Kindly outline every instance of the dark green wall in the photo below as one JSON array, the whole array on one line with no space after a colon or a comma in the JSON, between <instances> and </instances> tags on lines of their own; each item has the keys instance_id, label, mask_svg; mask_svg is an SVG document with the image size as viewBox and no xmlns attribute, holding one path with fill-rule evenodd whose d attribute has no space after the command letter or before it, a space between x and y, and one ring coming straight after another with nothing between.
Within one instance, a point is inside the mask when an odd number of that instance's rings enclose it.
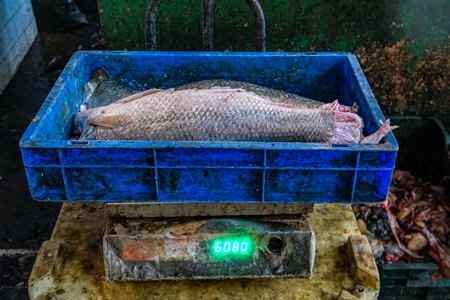
<instances>
[{"instance_id":1,"label":"dark green wall","mask_svg":"<svg viewBox=\"0 0 450 300\"><path fill-rule=\"evenodd\" d=\"M267 32L267 51L283 50L288 51L308 51L312 48L317 51L353 51L359 46L368 45L375 41L383 43L394 42L401 38L412 37L418 41L411 47L415 54L419 54L429 42L434 42L447 37L450 33L450 0L399 0L395 1L383 0L372 1L350 0L287 0L283 1L259 0L266 16ZM157 17L158 45L159 50L201 50L201 0L167 0L162 5ZM106 40L106 44L109 49L122 49L135 50L144 48L144 29L145 11L151 1L121 0L98 0L102 26ZM254 38L254 19L244 0L216 0L215 22L215 50L252 51Z\"/></svg>"}]
</instances>

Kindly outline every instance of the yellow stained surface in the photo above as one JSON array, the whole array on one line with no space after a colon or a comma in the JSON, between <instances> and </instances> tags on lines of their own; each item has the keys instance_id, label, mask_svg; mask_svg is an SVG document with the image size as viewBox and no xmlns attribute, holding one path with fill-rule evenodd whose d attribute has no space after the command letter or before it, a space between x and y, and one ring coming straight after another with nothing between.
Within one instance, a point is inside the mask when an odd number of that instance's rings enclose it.
<instances>
[{"instance_id":1,"label":"yellow stained surface","mask_svg":"<svg viewBox=\"0 0 450 300\"><path fill-rule=\"evenodd\" d=\"M281 278L271 279L204 280L190 281L124 282L108 282L105 277L102 249L103 228L105 224L105 206L100 204L80 204L65 203L62 209L50 241L45 242L42 246L31 275L28 286L30 299L203 299L351 299L356 283L347 274L345 265L339 248L344 245L350 235L360 235L353 213L349 205L322 204L313 206L312 224L316 237L316 253L312 279ZM366 289L365 294L361 299L375 299L378 291Z\"/></svg>"}]
</instances>

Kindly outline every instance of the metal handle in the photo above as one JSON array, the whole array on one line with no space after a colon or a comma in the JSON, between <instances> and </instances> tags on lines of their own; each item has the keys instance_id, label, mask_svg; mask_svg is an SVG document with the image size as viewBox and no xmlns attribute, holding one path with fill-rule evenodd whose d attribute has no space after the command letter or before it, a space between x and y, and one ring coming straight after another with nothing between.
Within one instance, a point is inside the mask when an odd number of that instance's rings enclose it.
<instances>
[{"instance_id":1,"label":"metal handle","mask_svg":"<svg viewBox=\"0 0 450 300\"><path fill-rule=\"evenodd\" d=\"M266 33L265 20L264 15L262 9L258 0L246 0L247 4L249 5L253 12L254 16L256 20L256 32L255 43L256 51L261 52L265 52L266 50Z\"/></svg>"},{"instance_id":2,"label":"metal handle","mask_svg":"<svg viewBox=\"0 0 450 300\"><path fill-rule=\"evenodd\" d=\"M149 51L156 51L156 17L158 8L165 0L153 0L150 4L146 12L145 29L145 48ZM264 52L266 49L266 31L264 14L258 0L245 0L250 7L256 20L255 50L259 52ZM213 35L214 13L214 0L203 0L203 51L213 51Z\"/></svg>"},{"instance_id":3,"label":"metal handle","mask_svg":"<svg viewBox=\"0 0 450 300\"><path fill-rule=\"evenodd\" d=\"M164 1L165 0L153 0L150 4L148 8L146 13L145 28L145 44L146 50L153 51L157 50L156 49L156 19L157 11L159 7Z\"/></svg>"},{"instance_id":4,"label":"metal handle","mask_svg":"<svg viewBox=\"0 0 450 300\"><path fill-rule=\"evenodd\" d=\"M215 1L213 0L203 0L203 51L213 51L213 34L214 14L214 7Z\"/></svg>"}]
</instances>

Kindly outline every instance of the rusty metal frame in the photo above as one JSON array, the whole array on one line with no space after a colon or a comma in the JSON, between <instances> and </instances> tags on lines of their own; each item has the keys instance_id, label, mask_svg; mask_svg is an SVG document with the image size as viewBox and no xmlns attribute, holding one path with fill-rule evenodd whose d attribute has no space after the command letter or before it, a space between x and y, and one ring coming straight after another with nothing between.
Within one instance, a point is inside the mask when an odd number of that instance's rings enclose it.
<instances>
[{"instance_id":1,"label":"rusty metal frame","mask_svg":"<svg viewBox=\"0 0 450 300\"><path fill-rule=\"evenodd\" d=\"M145 23L145 48L149 51L153 51L157 50L156 33L156 17L158 9L165 0L153 0L147 9ZM264 14L260 4L258 0L245 0L252 11L255 18L256 24L255 47L255 51L262 52L266 51L266 30ZM213 38L214 16L214 10L215 0L203 0L203 51L213 51Z\"/></svg>"}]
</instances>

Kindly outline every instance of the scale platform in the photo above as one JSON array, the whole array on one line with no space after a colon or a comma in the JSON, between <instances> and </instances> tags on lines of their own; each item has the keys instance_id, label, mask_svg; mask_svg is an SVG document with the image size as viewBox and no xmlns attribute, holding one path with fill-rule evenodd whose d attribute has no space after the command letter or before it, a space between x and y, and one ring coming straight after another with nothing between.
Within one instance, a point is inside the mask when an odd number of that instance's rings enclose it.
<instances>
[{"instance_id":1,"label":"scale platform","mask_svg":"<svg viewBox=\"0 0 450 300\"><path fill-rule=\"evenodd\" d=\"M315 251L315 238L312 228L309 214L301 215L243 217L237 218L224 217L218 218L197 217L193 218L139 218L123 220L122 218L109 218L103 242L103 250L105 261L107 280L167 280L246 278L302 277L307 278L311 276Z\"/></svg>"},{"instance_id":2,"label":"scale platform","mask_svg":"<svg viewBox=\"0 0 450 300\"><path fill-rule=\"evenodd\" d=\"M102 204L64 203L50 240L43 243L30 276L28 287L30 299L376 299L379 291L379 276L371 250L366 238L360 235L353 213L349 205L322 204L314 206L314 210L310 215L310 227L315 234L315 256L311 274L304 276L310 278L266 278L259 276L252 278L204 280L171 280L143 281L125 278L117 278L124 281L114 281L106 275L103 243L118 232L107 231L113 228L119 230L119 234L129 235L128 227L111 219L111 215L119 216L124 213L129 217L141 218L142 211L133 205L123 205L112 207ZM233 243L238 242L234 249L242 255L248 255L245 247L250 247L251 241L244 239L236 239L233 234L233 240L212 238L210 246L219 247L223 252L225 243L230 242L228 253L217 253L229 257L229 252L233 250ZM191 229L198 234L212 234L197 231L209 221L210 225L205 227L217 232L217 226L224 228L236 228L235 224L224 224L221 218L207 218L203 219L190 219ZM284 232L308 232L308 227L297 228L279 216L257 218L260 221L288 225L290 229L283 227ZM247 218L236 217L237 213L224 219L252 228L254 220ZM132 274L141 268L136 268L136 252L128 251L130 266L124 267L132 272L118 272L122 274ZM255 246L265 244L269 247L270 239L264 238L274 227L265 227L260 239L254 238ZM169 228L175 236L177 225L156 219L154 225L160 225L161 232ZM283 251L283 244L275 239L271 246L272 252ZM141 236L154 234L158 231L154 228ZM272 264L272 271L279 271L270 260L267 265ZM148 260L153 256L147 255L141 261ZM303 219L308 212L302 211ZM259 233L256 227L252 233ZM311 257L302 260L306 263ZM189 275L181 273L177 276L184 276ZM309 269L306 264L304 270ZM187 211L186 218L190 217Z\"/></svg>"},{"instance_id":3,"label":"scale platform","mask_svg":"<svg viewBox=\"0 0 450 300\"><path fill-rule=\"evenodd\" d=\"M106 205L107 223L103 240L103 252L107 279L116 281L145 280L168 280L205 279L298 277L307 278L311 276L315 251L315 237L311 225L310 213L313 207L309 204L294 204L232 203L182 203L166 204L161 205L153 204L132 204L129 209L124 210L122 205L110 204Z\"/></svg>"}]
</instances>

